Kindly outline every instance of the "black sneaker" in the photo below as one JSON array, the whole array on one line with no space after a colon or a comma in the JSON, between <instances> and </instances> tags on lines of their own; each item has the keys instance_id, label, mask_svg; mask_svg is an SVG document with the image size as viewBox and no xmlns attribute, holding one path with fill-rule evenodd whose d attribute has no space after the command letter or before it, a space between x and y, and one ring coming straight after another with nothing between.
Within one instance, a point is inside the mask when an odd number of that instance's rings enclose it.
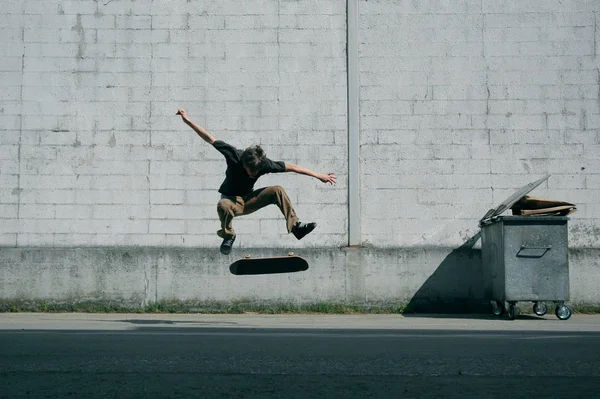
<instances>
[{"instance_id":1,"label":"black sneaker","mask_svg":"<svg viewBox=\"0 0 600 399\"><path fill-rule=\"evenodd\" d=\"M229 255L231 252L233 244L235 240L236 236L231 236L229 237L224 239L220 247L220 252L225 255Z\"/></svg>"},{"instance_id":2,"label":"black sneaker","mask_svg":"<svg viewBox=\"0 0 600 399\"><path fill-rule=\"evenodd\" d=\"M298 222L297 224L293 226L292 231L295 237L299 240L301 239L315 229L317 225L318 224L314 222L308 223L304 223Z\"/></svg>"}]
</instances>

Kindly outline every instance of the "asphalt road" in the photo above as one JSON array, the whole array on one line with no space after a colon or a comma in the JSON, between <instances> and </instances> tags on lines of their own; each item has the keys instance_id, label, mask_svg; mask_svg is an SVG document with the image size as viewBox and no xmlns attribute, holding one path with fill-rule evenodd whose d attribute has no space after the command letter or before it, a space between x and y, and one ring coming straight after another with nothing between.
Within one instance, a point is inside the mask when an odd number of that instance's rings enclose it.
<instances>
[{"instance_id":1,"label":"asphalt road","mask_svg":"<svg viewBox=\"0 0 600 399\"><path fill-rule=\"evenodd\" d=\"M597 396L600 389L600 317L575 315L569 320L523 318L514 322L486 319L385 316L297 316L115 315L20 315L0 314L0 398L278 398L481 398L485 397L512 398L588 398Z\"/></svg>"}]
</instances>

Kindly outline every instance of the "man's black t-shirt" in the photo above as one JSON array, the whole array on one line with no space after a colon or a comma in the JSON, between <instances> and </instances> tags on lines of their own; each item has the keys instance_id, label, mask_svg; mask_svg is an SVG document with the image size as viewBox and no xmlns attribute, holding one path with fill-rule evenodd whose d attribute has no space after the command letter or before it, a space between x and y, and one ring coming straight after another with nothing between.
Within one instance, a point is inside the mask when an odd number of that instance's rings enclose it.
<instances>
[{"instance_id":1,"label":"man's black t-shirt","mask_svg":"<svg viewBox=\"0 0 600 399\"><path fill-rule=\"evenodd\" d=\"M241 156L243 151L236 148L220 140L215 140L213 145L219 152L223 154L227 162L226 177L219 189L219 193L230 196L242 196L251 192L255 183L260 176L269 173L278 173L285 172L285 163L281 161L273 161L267 158L262 168L255 177L250 177L242 165Z\"/></svg>"}]
</instances>

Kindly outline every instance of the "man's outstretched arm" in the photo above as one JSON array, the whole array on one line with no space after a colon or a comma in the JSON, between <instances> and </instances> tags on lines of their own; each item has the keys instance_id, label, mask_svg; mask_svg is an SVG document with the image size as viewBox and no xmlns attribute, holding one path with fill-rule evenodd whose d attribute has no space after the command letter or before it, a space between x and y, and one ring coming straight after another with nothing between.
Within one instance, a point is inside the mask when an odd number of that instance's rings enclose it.
<instances>
[{"instance_id":1,"label":"man's outstretched arm","mask_svg":"<svg viewBox=\"0 0 600 399\"><path fill-rule=\"evenodd\" d=\"M294 172L300 174L308 175L309 176L314 177L325 183L336 184L336 177L334 173L323 174L315 172L311 170L298 165L293 164L285 163L285 168L286 166L285 172Z\"/></svg>"},{"instance_id":2,"label":"man's outstretched arm","mask_svg":"<svg viewBox=\"0 0 600 399\"><path fill-rule=\"evenodd\" d=\"M191 121L188 117L186 112L182 109L178 109L176 115L181 115L183 121L195 131L203 140L212 145L216 140L208 131Z\"/></svg>"}]
</instances>

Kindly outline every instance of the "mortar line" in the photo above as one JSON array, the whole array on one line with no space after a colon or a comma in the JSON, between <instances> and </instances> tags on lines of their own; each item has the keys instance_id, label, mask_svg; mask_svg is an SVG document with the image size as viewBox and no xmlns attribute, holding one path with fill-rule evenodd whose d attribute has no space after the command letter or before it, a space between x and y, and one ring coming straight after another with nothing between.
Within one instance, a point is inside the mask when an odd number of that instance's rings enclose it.
<instances>
[{"instance_id":1,"label":"mortar line","mask_svg":"<svg viewBox=\"0 0 600 399\"><path fill-rule=\"evenodd\" d=\"M598 59L598 38L597 40L598 34L598 14L595 10L594 13L594 59ZM598 106L598 112L600 112L600 68L596 67L596 75L597 73L596 83L598 86L598 94L597 98Z\"/></svg>"},{"instance_id":2,"label":"mortar line","mask_svg":"<svg viewBox=\"0 0 600 399\"><path fill-rule=\"evenodd\" d=\"M149 138L149 147L152 148L152 133L153 129L152 118L152 102L153 80L153 70L152 66L154 46L151 42L151 54L149 62L150 81L149 96ZM148 204L147 231L148 235L150 233L151 213L151 209L152 205L151 200L151 186L150 182L151 166L151 160L149 156L148 163L147 175L148 193ZM152 38L153 24L153 17L151 14L150 19L150 35ZM169 33L169 41L170 39L170 31Z\"/></svg>"},{"instance_id":3,"label":"mortar line","mask_svg":"<svg viewBox=\"0 0 600 399\"><path fill-rule=\"evenodd\" d=\"M23 50L21 66L21 81L19 98L20 98L19 132L17 155L18 166L17 181L17 230L15 238L15 248L19 247L20 221L21 195L21 170L22 166L21 161L22 139L23 131L23 96L24 92L23 88L24 82L24 71L25 49L24 32L25 28L22 28L21 31Z\"/></svg>"},{"instance_id":4,"label":"mortar line","mask_svg":"<svg viewBox=\"0 0 600 399\"><path fill-rule=\"evenodd\" d=\"M481 14L481 18L482 26L481 30L482 36L482 57L484 61L485 67L485 77L486 99L486 104L485 127L487 132L488 140L488 145L491 145L491 134L490 130L488 126L488 119L490 111L490 97L491 95L489 87L489 66L487 60L486 54L485 37L485 14L483 11L483 6L482 4Z\"/></svg>"},{"instance_id":5,"label":"mortar line","mask_svg":"<svg viewBox=\"0 0 600 399\"><path fill-rule=\"evenodd\" d=\"M597 97L598 108L599 114L600 112L600 68L597 67L596 69L597 73L597 84L598 88Z\"/></svg>"},{"instance_id":6,"label":"mortar line","mask_svg":"<svg viewBox=\"0 0 600 399\"><path fill-rule=\"evenodd\" d=\"M597 12L593 11L594 17L594 25L593 44L593 57L596 58L597 56Z\"/></svg>"},{"instance_id":7,"label":"mortar line","mask_svg":"<svg viewBox=\"0 0 600 399\"><path fill-rule=\"evenodd\" d=\"M152 119L152 100L153 78L152 63L153 57L154 43L151 43L151 56L149 61L150 79L150 83L149 94L150 92L149 101L149 121L150 125L149 138L149 145L152 146L152 131L153 127L151 117ZM153 15L150 18L150 35L152 38L153 24ZM170 31L169 34L170 36Z\"/></svg>"},{"instance_id":8,"label":"mortar line","mask_svg":"<svg viewBox=\"0 0 600 399\"><path fill-rule=\"evenodd\" d=\"M360 172L359 168L360 154L360 143L359 76L358 59L359 45L358 41L359 17L358 0L347 0L346 8L347 36L347 117L348 141L348 245L360 245L361 237L360 215L361 211L360 206Z\"/></svg>"},{"instance_id":9,"label":"mortar line","mask_svg":"<svg viewBox=\"0 0 600 399\"><path fill-rule=\"evenodd\" d=\"M277 72L278 76L277 89L277 99L278 113L280 116L280 98L281 76L281 52L280 41L281 9L281 4L280 0L277 3L277 18L278 18L276 31L277 45ZM281 119L279 116L277 119L277 130L280 130L281 123ZM297 162L297 158L295 161Z\"/></svg>"}]
</instances>

